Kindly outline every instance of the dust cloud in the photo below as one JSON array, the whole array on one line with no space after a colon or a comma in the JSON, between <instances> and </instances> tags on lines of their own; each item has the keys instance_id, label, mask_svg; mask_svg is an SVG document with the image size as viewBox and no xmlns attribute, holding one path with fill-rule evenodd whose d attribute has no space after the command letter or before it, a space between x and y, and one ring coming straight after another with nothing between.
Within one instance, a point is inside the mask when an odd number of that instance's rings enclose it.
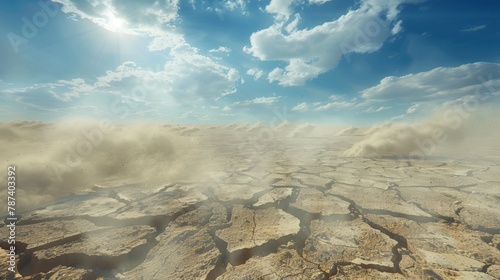
<instances>
[{"instance_id":1,"label":"dust cloud","mask_svg":"<svg viewBox=\"0 0 500 280\"><path fill-rule=\"evenodd\" d=\"M137 124L119 125L91 120L75 120L52 123L29 121L8 122L0 123L0 151L3 169L0 179L5 182L7 178L7 166L16 165L18 213L51 204L59 198L90 189L102 183L118 181L122 179L127 183L144 182L167 184L173 182L206 182L214 179L214 175L229 170L226 165L235 157L240 157L242 162L251 162L269 169L275 161L290 164L317 164L317 155L326 149L331 157L401 157L414 160L423 160L435 157L457 158L462 157L485 157L492 158L499 156L500 124L499 113L492 107L484 106L474 112L451 110L440 110L426 120L414 124L388 123L367 128L350 126L340 127L310 124L293 124L285 123L274 126L259 124L238 124L203 126L188 126L149 124ZM283 156L276 156L275 150L285 149ZM5 199L7 192L1 192L0 199Z\"/></svg>"},{"instance_id":2,"label":"dust cloud","mask_svg":"<svg viewBox=\"0 0 500 280\"><path fill-rule=\"evenodd\" d=\"M210 126L190 126L147 124L135 124L119 125L91 120L74 119L62 122L48 123L33 121L24 121L0 123L0 151L4 170L11 165L16 165L17 185L17 213L48 205L60 198L100 186L118 183L153 183L166 184L174 182L207 182L214 179L214 174L225 172L225 166L231 157L240 157L244 161L271 161L268 151L272 150L275 145L286 145L282 140L300 137L324 135L325 129L320 129L310 124L299 125L283 124L274 126L259 124L237 124ZM5 182L8 172L2 172L0 179ZM0 199L5 198L6 193L0 193ZM0 213L6 213L3 208Z\"/></svg>"},{"instance_id":3,"label":"dust cloud","mask_svg":"<svg viewBox=\"0 0 500 280\"><path fill-rule=\"evenodd\" d=\"M196 176L203 176L203 159L209 158L209 150L203 148L196 137L190 137L190 133L198 129L191 127L185 127L158 125L116 125L85 120L75 120L52 124L28 121L5 123L0 123L0 153L2 153L4 170L10 165L16 165L18 212L51 203L56 199L83 190L92 188L96 183L115 178L132 178L137 181L166 180L194 180ZM5 183L7 174L6 170L0 177Z\"/></svg>"},{"instance_id":4,"label":"dust cloud","mask_svg":"<svg viewBox=\"0 0 500 280\"><path fill-rule=\"evenodd\" d=\"M343 153L343 156L352 157L401 157L413 160L423 160L435 157L457 158L480 157L489 157L500 154L496 143L500 140L500 114L495 109L488 106L483 106L473 111L460 107L442 108L427 119L413 124L391 122L371 127L364 131L362 140L357 142Z\"/></svg>"}]
</instances>

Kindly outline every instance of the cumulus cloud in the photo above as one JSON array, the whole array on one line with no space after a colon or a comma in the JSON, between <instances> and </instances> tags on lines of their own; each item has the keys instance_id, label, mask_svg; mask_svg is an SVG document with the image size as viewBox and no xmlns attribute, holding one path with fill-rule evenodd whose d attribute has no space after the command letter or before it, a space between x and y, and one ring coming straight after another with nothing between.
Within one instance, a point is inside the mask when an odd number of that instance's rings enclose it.
<instances>
[{"instance_id":1,"label":"cumulus cloud","mask_svg":"<svg viewBox=\"0 0 500 280\"><path fill-rule=\"evenodd\" d=\"M247 74L254 77L255 80L257 80L261 78L264 74L264 71L260 69L255 67L250 69L245 73Z\"/></svg>"},{"instance_id":2,"label":"cumulus cloud","mask_svg":"<svg viewBox=\"0 0 500 280\"><path fill-rule=\"evenodd\" d=\"M278 18L288 19L292 11L291 6L294 2L294 0L271 0L271 1L265 8L265 9L268 13L275 14Z\"/></svg>"},{"instance_id":3,"label":"cumulus cloud","mask_svg":"<svg viewBox=\"0 0 500 280\"><path fill-rule=\"evenodd\" d=\"M404 3L414 3L422 1L409 0L387 1L363 0L359 8L350 11L333 21L324 23L309 29L296 29L301 16L296 17L289 25L285 25L293 11L293 1L283 0L273 0L266 8L267 12L275 14L275 23L267 28L253 33L250 37L251 47L245 47L244 51L263 61L276 60L289 63L285 68L276 68L268 74L268 79L271 83L275 81L284 86L298 86L337 66L342 56L354 53L371 53L381 48L385 40L394 32L399 32L401 28L401 21L396 21L400 5Z\"/></svg>"},{"instance_id":4,"label":"cumulus cloud","mask_svg":"<svg viewBox=\"0 0 500 280\"><path fill-rule=\"evenodd\" d=\"M500 63L476 62L477 63L464 64L457 67L439 67L428 71L399 77L391 76L382 79L379 84L373 87L366 89L361 92L363 98L374 100L393 100L397 99L411 102L416 101L422 101L450 99L457 98L479 92L484 92L490 89L494 89L497 95L500 91L500 79L497 74L500 74ZM498 77L492 77L493 73Z\"/></svg>"},{"instance_id":5,"label":"cumulus cloud","mask_svg":"<svg viewBox=\"0 0 500 280\"><path fill-rule=\"evenodd\" d=\"M199 54L196 48L186 46L183 48L174 48L171 53L172 59L166 63L161 74L170 78L171 88L177 93L185 93L194 95L211 97L228 95L236 92L236 86L240 79L239 72L234 68L228 67L218 63L208 57Z\"/></svg>"},{"instance_id":6,"label":"cumulus cloud","mask_svg":"<svg viewBox=\"0 0 500 280\"><path fill-rule=\"evenodd\" d=\"M331 95L328 102L322 102L311 104L298 104L291 110L298 111L303 111L311 109L315 111L338 110L349 110L358 109L370 114L377 113L399 106L407 106L407 110L403 115L395 116L391 120L413 119L421 117L430 112L449 100L459 100L476 96L487 97L489 98L493 96L500 97L500 64L496 63L478 62L452 67L438 67L425 72L417 73L399 77L390 76L381 80L378 85L362 90L359 97L347 98L341 95Z\"/></svg>"},{"instance_id":7,"label":"cumulus cloud","mask_svg":"<svg viewBox=\"0 0 500 280\"><path fill-rule=\"evenodd\" d=\"M300 14L296 13L298 14L295 14L295 19L289 23L287 24L285 28L286 32L291 33L297 30L299 23L301 19Z\"/></svg>"},{"instance_id":8,"label":"cumulus cloud","mask_svg":"<svg viewBox=\"0 0 500 280\"><path fill-rule=\"evenodd\" d=\"M113 99L120 98L123 102L134 103L134 106L145 106L156 107L165 102L170 106L174 106L182 101L204 98L216 98L234 93L241 77L237 70L223 65L206 56L199 54L198 50L188 45L178 45L170 51L170 59L163 65L158 65L157 69L145 69L132 62L125 62L117 67L92 80L77 78L70 80L60 80L52 83L38 84L21 88L11 88L0 90L0 94L21 103L40 108L51 109L60 109L78 105L96 105L106 105L108 111ZM133 108L145 110L148 108Z\"/></svg>"}]
</instances>

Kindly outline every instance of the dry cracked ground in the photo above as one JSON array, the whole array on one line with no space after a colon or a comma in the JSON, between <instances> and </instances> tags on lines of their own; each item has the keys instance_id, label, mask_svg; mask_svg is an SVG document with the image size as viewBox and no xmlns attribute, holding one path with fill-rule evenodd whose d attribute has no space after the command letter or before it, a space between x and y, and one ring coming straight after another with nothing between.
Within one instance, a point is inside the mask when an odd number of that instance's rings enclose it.
<instances>
[{"instance_id":1,"label":"dry cracked ground","mask_svg":"<svg viewBox=\"0 0 500 280\"><path fill-rule=\"evenodd\" d=\"M211 174L210 180L163 183L122 183L111 181L95 186L92 190L67 197L50 206L24 213L16 228L18 251L17 274L8 274L6 268L7 244L2 242L1 279L287 279L500 279L500 162L484 160L457 160L433 159L417 161L385 158L373 159L339 157L347 139L336 142L304 137L273 142L261 150L245 145L216 142L211 144L221 146L218 155L224 164L222 169ZM0 236L8 236L8 230L4 224L0 229Z\"/></svg>"}]
</instances>

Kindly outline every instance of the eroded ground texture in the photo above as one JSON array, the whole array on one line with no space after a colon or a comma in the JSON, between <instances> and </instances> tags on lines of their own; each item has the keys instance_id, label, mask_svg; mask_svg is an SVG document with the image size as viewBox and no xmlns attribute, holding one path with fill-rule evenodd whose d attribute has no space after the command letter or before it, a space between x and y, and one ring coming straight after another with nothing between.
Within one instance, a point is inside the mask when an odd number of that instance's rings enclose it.
<instances>
[{"instance_id":1,"label":"eroded ground texture","mask_svg":"<svg viewBox=\"0 0 500 280\"><path fill-rule=\"evenodd\" d=\"M67 197L50 206L25 213L16 228L18 251L17 274L8 274L6 269L7 245L3 240L0 254L1 278L24 279L303 279L500 279L500 165L498 160L476 159L432 159L408 161L403 158L350 158L339 156L352 139L339 137L335 140L307 137L272 139L265 145L244 142L226 135L223 141L215 140L206 146L215 149L219 165L205 180L149 183L134 183L111 180L95 186L92 190ZM4 224L0 229L0 236L8 236L8 229ZM199 164L211 166L208 160Z\"/></svg>"}]
</instances>

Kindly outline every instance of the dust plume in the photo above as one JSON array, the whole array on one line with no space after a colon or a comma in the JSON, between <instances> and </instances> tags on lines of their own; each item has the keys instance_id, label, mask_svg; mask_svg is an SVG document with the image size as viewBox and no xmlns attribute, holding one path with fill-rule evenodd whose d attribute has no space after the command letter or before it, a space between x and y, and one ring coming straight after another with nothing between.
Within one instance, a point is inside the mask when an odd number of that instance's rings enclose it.
<instances>
[{"instance_id":1,"label":"dust plume","mask_svg":"<svg viewBox=\"0 0 500 280\"><path fill-rule=\"evenodd\" d=\"M116 125L83 120L76 120L52 124L28 121L8 123L0 123L0 152L3 156L3 170L7 170L7 166L16 165L18 212L47 204L68 194L92 188L96 184L111 178L131 178L138 181L163 180L167 182L193 180L203 175L206 165L202 165L204 159L209 158L209 150L200 146L198 138L189 136L199 129L194 127L186 127L151 125ZM0 175L2 182L6 181L7 171ZM217 163L213 162L210 166L214 167Z\"/></svg>"},{"instance_id":2,"label":"dust plume","mask_svg":"<svg viewBox=\"0 0 500 280\"><path fill-rule=\"evenodd\" d=\"M426 159L432 157L444 157L457 158L475 156L487 157L493 154L492 151L497 149L500 136L500 123L499 113L493 108L486 106L482 106L474 110L466 110L467 107L459 107L455 106L451 108L442 108L436 112L429 118L420 122L412 124L390 122L367 129L364 134L364 138L343 153L344 156L353 157L402 157L408 159Z\"/></svg>"}]
</instances>

